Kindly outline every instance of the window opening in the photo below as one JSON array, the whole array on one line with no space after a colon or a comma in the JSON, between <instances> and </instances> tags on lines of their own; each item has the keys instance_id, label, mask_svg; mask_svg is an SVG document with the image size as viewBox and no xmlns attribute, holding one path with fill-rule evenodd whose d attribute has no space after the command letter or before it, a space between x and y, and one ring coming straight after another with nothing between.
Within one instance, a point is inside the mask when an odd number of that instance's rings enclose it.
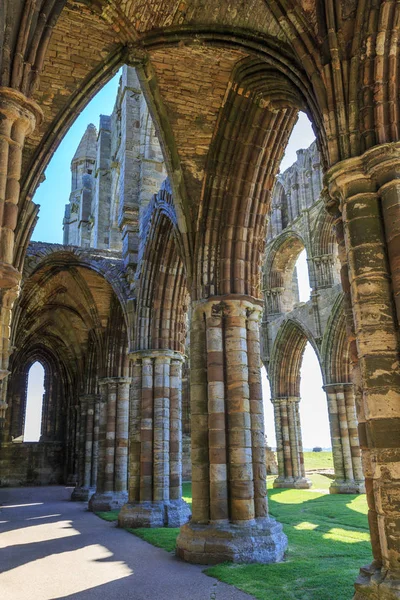
<instances>
[{"instance_id":1,"label":"window opening","mask_svg":"<svg viewBox=\"0 0 400 600\"><path fill-rule=\"evenodd\" d=\"M44 369L41 363L35 362L29 369L28 377L26 406L24 432L24 442L38 442L40 438L41 432L42 415L44 388Z\"/></svg>"}]
</instances>

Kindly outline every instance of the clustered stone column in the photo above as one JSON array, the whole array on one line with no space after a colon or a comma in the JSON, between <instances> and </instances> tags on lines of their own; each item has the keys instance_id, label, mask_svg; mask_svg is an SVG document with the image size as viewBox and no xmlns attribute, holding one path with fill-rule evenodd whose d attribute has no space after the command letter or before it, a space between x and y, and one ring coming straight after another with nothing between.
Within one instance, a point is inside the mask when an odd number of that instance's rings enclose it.
<instances>
[{"instance_id":1,"label":"clustered stone column","mask_svg":"<svg viewBox=\"0 0 400 600\"><path fill-rule=\"evenodd\" d=\"M77 449L77 485L71 494L71 499L75 501L88 501L95 491L96 486L98 455L98 430L99 408L100 400L98 396L93 394L86 394L79 397L79 404L77 408L77 433L76 437Z\"/></svg>"},{"instance_id":2,"label":"clustered stone column","mask_svg":"<svg viewBox=\"0 0 400 600\"><path fill-rule=\"evenodd\" d=\"M129 502L121 511L119 517L119 525L125 527L177 527L187 522L190 517L190 509L182 499L182 367L183 357L180 353L166 350L132 352L133 370L131 408L130 421Z\"/></svg>"},{"instance_id":3,"label":"clustered stone column","mask_svg":"<svg viewBox=\"0 0 400 600\"><path fill-rule=\"evenodd\" d=\"M103 511L114 510L124 505L128 498L128 442L129 420L129 394L131 379L126 377L112 377L99 380L99 384L101 399L99 410L98 424L99 429L97 478L96 493L90 498L89 509L93 511Z\"/></svg>"},{"instance_id":4,"label":"clustered stone column","mask_svg":"<svg viewBox=\"0 0 400 600\"><path fill-rule=\"evenodd\" d=\"M193 308L191 326L191 408L192 430L192 489L193 495L192 520L181 528L177 541L177 554L189 562L208 564L226 561L245 562L275 562L282 558L288 542L281 525L269 518L266 494L266 476L263 407L261 380L259 325L262 304L249 297L230 295L210 299L196 303Z\"/></svg>"},{"instance_id":5,"label":"clustered stone column","mask_svg":"<svg viewBox=\"0 0 400 600\"><path fill-rule=\"evenodd\" d=\"M274 481L273 488L288 488L307 489L311 487L312 482L306 478L305 471L300 419L299 408L300 397L283 397L281 398L272 398L271 400L274 407L274 414L276 437L278 465L278 476Z\"/></svg>"},{"instance_id":6,"label":"clustered stone column","mask_svg":"<svg viewBox=\"0 0 400 600\"><path fill-rule=\"evenodd\" d=\"M14 255L14 233L17 223L22 157L22 153L26 137L33 131L42 118L42 111L38 105L19 92L10 88L0 87L0 382L4 382L8 376L9 348L11 313L14 302L18 295L21 275L13 265ZM7 405L5 401L5 393L0 395L0 428L3 427Z\"/></svg>"},{"instance_id":7,"label":"clustered stone column","mask_svg":"<svg viewBox=\"0 0 400 600\"><path fill-rule=\"evenodd\" d=\"M335 478L330 487L330 493L365 493L365 485L361 461L361 453L358 436L356 411L353 384L328 384L323 387L327 394L330 429Z\"/></svg>"},{"instance_id":8,"label":"clustered stone column","mask_svg":"<svg viewBox=\"0 0 400 600\"><path fill-rule=\"evenodd\" d=\"M400 369L399 361L400 285L399 265L400 251L400 142L373 147L360 157L348 159L332 167L325 177L325 182L338 213L337 227L339 232L339 241L346 246L343 255L347 262L342 263L343 290L350 295L357 350L356 387L358 426L369 512L369 520L374 561L368 568L362 568L356 584L355 600L399 598L400 588Z\"/></svg>"}]
</instances>

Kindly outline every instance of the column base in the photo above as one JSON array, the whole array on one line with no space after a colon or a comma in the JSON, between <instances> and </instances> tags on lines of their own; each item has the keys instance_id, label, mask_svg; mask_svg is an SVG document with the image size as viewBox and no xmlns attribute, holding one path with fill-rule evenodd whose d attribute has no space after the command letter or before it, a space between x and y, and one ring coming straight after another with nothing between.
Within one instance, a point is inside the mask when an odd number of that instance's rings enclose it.
<instances>
[{"instance_id":1,"label":"column base","mask_svg":"<svg viewBox=\"0 0 400 600\"><path fill-rule=\"evenodd\" d=\"M355 593L353 600L400 600L400 571L395 577L388 572L377 568L373 564L366 567L361 568L359 576L355 583Z\"/></svg>"},{"instance_id":2,"label":"column base","mask_svg":"<svg viewBox=\"0 0 400 600\"><path fill-rule=\"evenodd\" d=\"M75 487L71 495L71 501L82 501L86 502L95 494L96 490L96 488L90 488L82 486L78 486L80 487Z\"/></svg>"},{"instance_id":3,"label":"column base","mask_svg":"<svg viewBox=\"0 0 400 600\"><path fill-rule=\"evenodd\" d=\"M331 484L329 488L329 494L365 494L365 481L347 480L334 480Z\"/></svg>"},{"instance_id":4,"label":"column base","mask_svg":"<svg viewBox=\"0 0 400 600\"><path fill-rule=\"evenodd\" d=\"M125 528L139 528L144 527L148 528L161 527L180 527L189 521L191 514L191 510L187 503L181 500L175 500L156 502L129 503L124 506L121 511L118 518L118 526Z\"/></svg>"},{"instance_id":5,"label":"column base","mask_svg":"<svg viewBox=\"0 0 400 600\"><path fill-rule=\"evenodd\" d=\"M304 477L300 477L296 478L290 477L284 478L279 477L273 481L273 488L294 489L310 489L312 486L312 481Z\"/></svg>"},{"instance_id":6,"label":"column base","mask_svg":"<svg viewBox=\"0 0 400 600\"><path fill-rule=\"evenodd\" d=\"M90 511L95 512L106 512L119 509L123 507L126 503L128 499L128 492L105 492L101 493L96 493L90 498L88 507Z\"/></svg>"},{"instance_id":7,"label":"column base","mask_svg":"<svg viewBox=\"0 0 400 600\"><path fill-rule=\"evenodd\" d=\"M176 555L188 562L198 564L216 564L228 561L236 563L274 563L282 560L287 547L287 538L282 529L282 525L271 518L258 518L245 525L239 525L228 522L214 523L206 525L190 522L181 528L177 541Z\"/></svg>"}]
</instances>

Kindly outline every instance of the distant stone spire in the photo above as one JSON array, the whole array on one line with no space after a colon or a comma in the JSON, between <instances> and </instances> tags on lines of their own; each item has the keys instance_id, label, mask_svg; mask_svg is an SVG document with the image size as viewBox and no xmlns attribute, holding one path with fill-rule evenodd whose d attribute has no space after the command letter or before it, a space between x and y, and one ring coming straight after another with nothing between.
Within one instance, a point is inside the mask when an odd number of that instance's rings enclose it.
<instances>
[{"instance_id":1,"label":"distant stone spire","mask_svg":"<svg viewBox=\"0 0 400 600\"><path fill-rule=\"evenodd\" d=\"M97 130L94 124L92 123L88 125L86 130L79 144L77 149L71 162L72 163L80 161L87 159L95 161L96 159L97 137Z\"/></svg>"}]
</instances>

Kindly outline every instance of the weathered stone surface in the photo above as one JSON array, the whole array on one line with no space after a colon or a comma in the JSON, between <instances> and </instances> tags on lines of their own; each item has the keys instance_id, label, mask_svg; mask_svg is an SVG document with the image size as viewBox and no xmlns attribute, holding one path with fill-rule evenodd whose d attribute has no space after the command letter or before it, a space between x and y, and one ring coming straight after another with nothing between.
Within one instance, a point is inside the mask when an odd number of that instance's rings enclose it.
<instances>
[{"instance_id":1,"label":"weathered stone surface","mask_svg":"<svg viewBox=\"0 0 400 600\"><path fill-rule=\"evenodd\" d=\"M119 514L118 519L118 525L125 528L156 527L180 527L189 521L191 514L190 507L181 499L176 500L170 500L162 502L149 502L131 503L125 504Z\"/></svg>"},{"instance_id":2,"label":"weathered stone surface","mask_svg":"<svg viewBox=\"0 0 400 600\"><path fill-rule=\"evenodd\" d=\"M119 509L123 507L126 503L128 499L128 492L122 492L112 491L110 492L96 492L89 498L89 502L88 506L89 510L94 512L101 511L110 511Z\"/></svg>"},{"instance_id":3,"label":"weathered stone surface","mask_svg":"<svg viewBox=\"0 0 400 600\"><path fill-rule=\"evenodd\" d=\"M38 210L30 203L44 169L70 124L88 100L125 60L136 64L165 153L175 198L175 221L159 211L158 253L139 274L150 273L161 284L145 286L137 297L140 319L145 319L138 339L155 344L132 348L183 351L186 297L190 289L191 301L200 302L221 294L261 298L260 264L265 240L265 224L276 174L298 110L305 110L313 122L321 150L321 162L326 172L326 203L334 220L341 262L344 311L349 344L344 333L343 319L324 347L334 348L334 368L324 383L349 384L349 371L352 371L370 514L373 555L392 591L387 593L399 597L394 582L399 579L398 465L400 244L398 244L399 202L398 155L400 98L398 93L398 2L338 2L324 11L316 1L183 2L4 2L0 24L2 35L0 82L1 137L0 204L1 380L0 420L9 415L5 381L8 375L11 312L18 288L25 252ZM220 349L219 314L208 315L206 329L193 327L192 404L198 426L192 430L194 495L193 512L208 523L210 513L248 518L266 509L262 496L264 449L257 443L262 412L252 398L259 387L257 364L246 359L246 350L241 349L246 328L247 359L259 356L254 331L244 326L243 314L230 318ZM117 309L105 326L109 314L97 304L97 312L83 299L75 282L53 288L48 305L69 291L76 314L85 306L84 325L75 323L72 329L79 334L65 360L72 370L72 377L60 376L65 384L79 379L76 365L84 364L82 347L95 348L104 326L110 334L118 329ZM343 480L355 481L359 460L350 441L356 437L340 391L332 394L331 432L335 440L335 471L343 470ZM133 315L139 205L121 194L120 225L124 231L123 250L130 292L129 314ZM58 337L57 350L62 349L68 327L60 337L62 318L48 319L20 304L12 324L13 329L32 331L29 320L36 321L47 342ZM98 390L75 388L66 413L46 420L53 425L58 422L73 423L66 447L72 447L81 429L75 409L79 394ZM293 437L282 444L279 462L295 470L301 466L301 449L296 453ZM304 348L304 335L299 335L293 323L283 328L279 348L293 342L298 360ZM331 251L313 255L320 288L330 279ZM102 377L126 377L125 367L113 368L104 356ZM228 417L229 450L233 449L231 470L223 443L223 417ZM125 162L136 184L139 163L131 153ZM296 389L273 389L273 398L299 397ZM269 287L271 304L277 307L282 280ZM329 304L330 293L317 295L312 299L315 317L326 298ZM68 473L77 473L74 454L67 454ZM297 244L289 243L282 257L292 260ZM282 360L283 370L289 374L288 384L296 386L290 365ZM137 133L136 119L127 135L120 135L125 142ZM130 90L132 103L138 109L140 90ZM299 181L290 182L294 197L300 200ZM40 357L57 360L43 343ZM43 108L43 120L33 133L34 120ZM143 182L147 178L150 156L143 163ZM87 364L102 363L92 350ZM227 487L235 501L227 512ZM316 317L318 345L324 333ZM118 449L108 440L107 451L116 456ZM113 474L106 468L102 476L108 485ZM39 301L50 290L37 286ZM369 590L358 588L358 597L368 598ZM90 186L82 186L82 199L90 195ZM163 313L161 299L166 291L167 313ZM214 347L202 360L201 347ZM340 355L346 355L347 369L341 369ZM253 491L250 483L256 470L259 476ZM210 389L203 384L205 374L210 375ZM107 164L100 171L108 184ZM16 386L10 399L18 406ZM119 337L113 347L126 348ZM122 447L120 467L126 454L124 442ZM82 218L84 240L88 223ZM177 282L178 296L170 295Z\"/></svg>"},{"instance_id":4,"label":"weathered stone surface","mask_svg":"<svg viewBox=\"0 0 400 600\"><path fill-rule=\"evenodd\" d=\"M77 486L77 488L76 486L71 494L71 501L80 501L87 502L92 498L96 491L96 489L94 488L81 487Z\"/></svg>"},{"instance_id":5,"label":"weathered stone surface","mask_svg":"<svg viewBox=\"0 0 400 600\"><path fill-rule=\"evenodd\" d=\"M282 526L273 519L262 517L243 524L225 523L204 525L191 522L181 528L177 541L177 556L189 562L200 564L216 564L227 561L238 563L274 563L282 560L287 547L287 539L282 530Z\"/></svg>"}]
</instances>

